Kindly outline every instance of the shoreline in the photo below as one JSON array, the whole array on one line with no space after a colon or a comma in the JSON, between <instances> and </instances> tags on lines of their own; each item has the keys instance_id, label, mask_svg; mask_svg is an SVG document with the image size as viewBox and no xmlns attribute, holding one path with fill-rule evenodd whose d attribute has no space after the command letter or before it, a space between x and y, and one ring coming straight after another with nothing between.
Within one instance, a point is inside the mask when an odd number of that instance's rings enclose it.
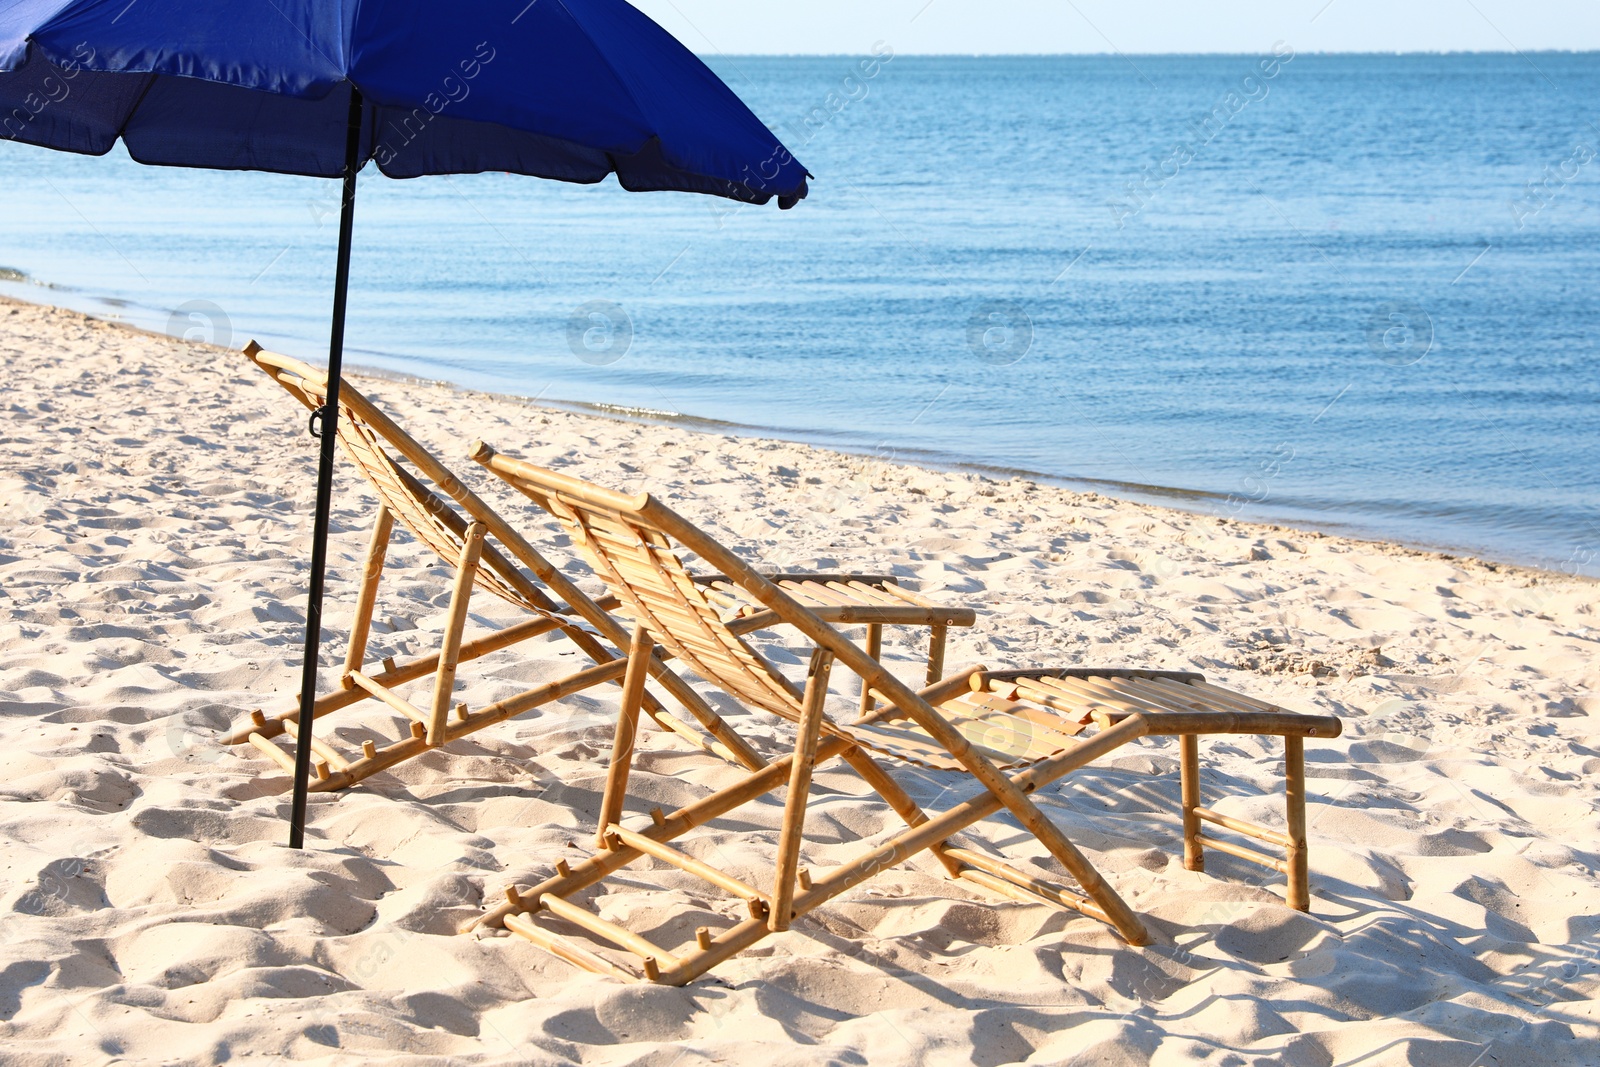
<instances>
[{"instance_id":1,"label":"shoreline","mask_svg":"<svg viewBox=\"0 0 1600 1067\"><path fill-rule=\"evenodd\" d=\"M1600 575L1591 576L1527 558L1497 556L1474 547L1426 540L1394 537L1357 518L1308 523L1295 516L1251 504L1232 517L1205 508L1201 503L1224 504L1229 493L1084 477L1070 477L967 460L929 450L910 448L889 449L886 455L852 447L824 431L794 431L708 418L687 413L540 396L535 399L511 393L477 389L440 378L353 361L346 354L345 373L370 379L446 388L463 395L487 397L539 410L562 411L625 423L681 428L699 434L720 434L755 441L771 441L822 449L840 455L940 472L972 474L993 481L1017 479L1079 493L1095 493L1116 500L1171 509L1187 514L1281 531L1337 537L1360 543L1389 546L1455 560L1598 583ZM138 333L237 354L237 348L183 340L151 326L74 306L33 300L5 293L4 285L32 285L54 292L79 292L75 289L39 280L19 270L0 268L0 304L12 302L64 311ZM86 302L104 304L113 309L132 306L127 302L85 293ZM162 309L143 309L157 319ZM312 359L320 367L326 359ZM240 347L248 337L237 337Z\"/></svg>"}]
</instances>

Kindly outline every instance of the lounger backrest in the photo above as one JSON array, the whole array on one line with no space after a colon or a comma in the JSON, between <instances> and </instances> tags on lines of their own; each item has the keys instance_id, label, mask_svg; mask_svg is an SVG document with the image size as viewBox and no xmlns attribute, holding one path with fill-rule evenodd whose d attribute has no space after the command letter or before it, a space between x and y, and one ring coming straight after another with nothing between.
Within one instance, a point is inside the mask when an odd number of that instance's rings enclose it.
<instances>
[{"instance_id":1,"label":"lounger backrest","mask_svg":"<svg viewBox=\"0 0 1600 1067\"><path fill-rule=\"evenodd\" d=\"M398 456L423 453L423 446L378 412L371 402L346 380L341 382L337 435L345 454L354 462L394 517L452 567L460 557L468 522L457 509L404 468ZM309 409L319 408L326 402L327 374L305 363L260 349L253 344L245 351L252 361ZM530 581L488 542L474 580L482 588L523 609L545 615L552 605L529 589Z\"/></svg>"},{"instance_id":2,"label":"lounger backrest","mask_svg":"<svg viewBox=\"0 0 1600 1067\"><path fill-rule=\"evenodd\" d=\"M638 500L515 460L495 456L488 465L564 525L577 549L623 606L621 610L647 629L655 642L671 652L683 665L747 703L793 720L799 717L801 693L786 678L729 628L684 566L669 535L633 505Z\"/></svg>"}]
</instances>

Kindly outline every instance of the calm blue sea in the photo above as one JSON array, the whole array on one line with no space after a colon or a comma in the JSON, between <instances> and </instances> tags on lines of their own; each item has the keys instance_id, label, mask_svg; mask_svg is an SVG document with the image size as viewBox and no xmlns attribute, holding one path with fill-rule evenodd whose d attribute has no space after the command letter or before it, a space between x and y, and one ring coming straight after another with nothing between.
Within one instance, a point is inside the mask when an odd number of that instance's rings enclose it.
<instances>
[{"instance_id":1,"label":"calm blue sea","mask_svg":"<svg viewBox=\"0 0 1600 1067\"><path fill-rule=\"evenodd\" d=\"M349 332L351 361L529 397L668 412L910 461L1014 469L1224 515L1266 518L1596 573L1600 563L1600 54L1279 57L1263 56L951 58L894 56L861 74L860 57L720 58L713 65L816 174L812 197L789 213L680 194L635 194L497 175L392 182L369 172L360 191ZM91 160L0 143L0 266L27 274L0 290L235 345L252 336L307 358L323 359L338 206L333 182L139 167L121 155Z\"/></svg>"}]
</instances>

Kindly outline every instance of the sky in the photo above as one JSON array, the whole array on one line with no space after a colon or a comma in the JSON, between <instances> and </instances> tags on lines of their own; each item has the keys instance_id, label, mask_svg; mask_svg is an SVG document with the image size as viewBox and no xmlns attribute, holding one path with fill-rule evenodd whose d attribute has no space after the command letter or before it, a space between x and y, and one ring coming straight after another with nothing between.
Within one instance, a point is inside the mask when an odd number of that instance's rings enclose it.
<instances>
[{"instance_id":1,"label":"sky","mask_svg":"<svg viewBox=\"0 0 1600 1067\"><path fill-rule=\"evenodd\" d=\"M817 0L781 4L768 0L631 0L693 50L702 54L864 54L882 40L900 54L1260 52L1282 39L1300 52L1600 50L1600 3L1595 0Z\"/></svg>"}]
</instances>

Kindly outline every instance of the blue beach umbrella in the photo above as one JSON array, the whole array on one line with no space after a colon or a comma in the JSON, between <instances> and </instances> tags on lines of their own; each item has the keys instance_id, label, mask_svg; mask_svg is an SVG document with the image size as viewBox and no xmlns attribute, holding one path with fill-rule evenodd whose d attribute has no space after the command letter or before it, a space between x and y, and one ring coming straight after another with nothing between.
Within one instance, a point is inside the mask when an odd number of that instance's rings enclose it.
<instances>
[{"instance_id":1,"label":"blue beach umbrella","mask_svg":"<svg viewBox=\"0 0 1600 1067\"><path fill-rule=\"evenodd\" d=\"M623 0L457 0L447 5L397 0L0 0L0 138L93 156L108 153L120 138L132 159L146 164L343 178L343 194L331 328L327 404L311 422L321 440L290 843L302 847L309 771L339 386L357 173L370 160L389 178L500 171L592 184L612 173L628 191L681 190L788 208L807 194L807 171L729 88L673 37Z\"/></svg>"}]
</instances>

